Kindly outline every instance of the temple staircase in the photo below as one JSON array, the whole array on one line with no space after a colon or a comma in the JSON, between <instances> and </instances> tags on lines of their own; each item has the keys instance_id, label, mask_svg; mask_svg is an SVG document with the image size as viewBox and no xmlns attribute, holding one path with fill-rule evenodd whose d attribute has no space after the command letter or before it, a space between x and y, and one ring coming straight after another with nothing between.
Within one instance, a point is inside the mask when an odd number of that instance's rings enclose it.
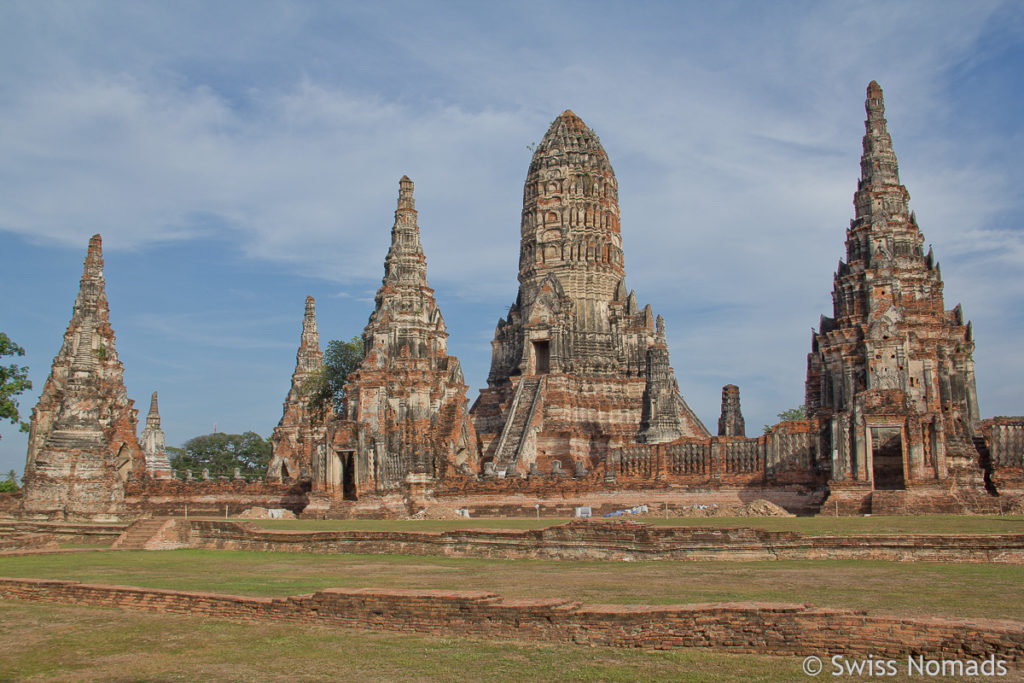
<instances>
[{"instance_id":1,"label":"temple staircase","mask_svg":"<svg viewBox=\"0 0 1024 683\"><path fill-rule=\"evenodd\" d=\"M111 546L112 549L133 550L140 550L147 549L147 545L161 531L165 524L169 523L170 518L161 517L139 519L126 529Z\"/></svg>"},{"instance_id":2,"label":"temple staircase","mask_svg":"<svg viewBox=\"0 0 1024 683\"><path fill-rule=\"evenodd\" d=\"M906 491L902 490L875 490L871 492L870 501L870 511L872 515L904 515L908 513Z\"/></svg>"},{"instance_id":3,"label":"temple staircase","mask_svg":"<svg viewBox=\"0 0 1024 683\"><path fill-rule=\"evenodd\" d=\"M529 432L529 428L540 403L545 377L522 378L518 385L509 411L509 415L498 441L494 456L495 471L500 475L514 471Z\"/></svg>"}]
</instances>

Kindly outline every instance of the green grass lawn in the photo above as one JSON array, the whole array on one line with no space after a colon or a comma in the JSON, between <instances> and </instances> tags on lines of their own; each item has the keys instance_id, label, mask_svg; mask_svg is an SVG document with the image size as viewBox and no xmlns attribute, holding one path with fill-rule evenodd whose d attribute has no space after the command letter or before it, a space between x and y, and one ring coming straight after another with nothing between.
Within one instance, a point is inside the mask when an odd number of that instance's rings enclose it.
<instances>
[{"instance_id":1,"label":"green grass lawn","mask_svg":"<svg viewBox=\"0 0 1024 683\"><path fill-rule=\"evenodd\" d=\"M910 534L914 533L983 534L1024 533L1024 516L964 515L922 515L918 516L818 517L683 518L635 517L618 517L613 519L674 526L752 527L774 531L792 531L814 535L863 534ZM445 520L249 520L264 528L286 530L322 530L442 531L452 529L492 528L505 529L524 529L541 528L568 522L568 518L479 518L475 519Z\"/></svg>"},{"instance_id":2,"label":"green grass lawn","mask_svg":"<svg viewBox=\"0 0 1024 683\"><path fill-rule=\"evenodd\" d=\"M237 623L207 618L94 608L0 601L0 680L102 681L461 681L755 681L774 682L810 680L800 672L801 657L726 654L700 649L663 651L611 649L366 632L311 624ZM900 677L885 680L912 680Z\"/></svg>"},{"instance_id":3,"label":"green grass lawn","mask_svg":"<svg viewBox=\"0 0 1024 683\"><path fill-rule=\"evenodd\" d=\"M515 560L383 555L278 553L204 550L132 551L0 557L0 576L66 579L88 582L253 595L280 596L308 593L326 587L488 590L507 597L560 597L588 603L659 604L757 600L802 603L902 615L925 616L932 615L1024 619L1024 566L986 563L962 564L844 560L828 561L704 562L645 561L635 562Z\"/></svg>"}]
</instances>

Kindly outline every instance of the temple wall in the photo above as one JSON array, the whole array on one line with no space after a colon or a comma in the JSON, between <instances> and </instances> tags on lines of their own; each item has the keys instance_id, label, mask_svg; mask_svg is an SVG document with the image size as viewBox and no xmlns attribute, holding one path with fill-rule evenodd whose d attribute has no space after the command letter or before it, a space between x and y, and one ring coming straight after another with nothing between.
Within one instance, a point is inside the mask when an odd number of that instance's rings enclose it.
<instances>
[{"instance_id":1,"label":"temple wall","mask_svg":"<svg viewBox=\"0 0 1024 683\"><path fill-rule=\"evenodd\" d=\"M713 437L701 440L682 439L662 444L636 444L610 449L604 466L607 477L616 481L655 481L688 486L715 486L726 485L767 486L792 484L812 486L824 484L824 479L816 474L818 458L818 436L816 423L812 421L795 421L777 424L769 434L757 438L735 437Z\"/></svg>"},{"instance_id":2,"label":"temple wall","mask_svg":"<svg viewBox=\"0 0 1024 683\"><path fill-rule=\"evenodd\" d=\"M308 504L307 489L300 485L254 481L217 479L188 481L159 479L128 482L125 487L125 504L129 516L205 515L235 515L250 507L283 508L299 514Z\"/></svg>"}]
</instances>

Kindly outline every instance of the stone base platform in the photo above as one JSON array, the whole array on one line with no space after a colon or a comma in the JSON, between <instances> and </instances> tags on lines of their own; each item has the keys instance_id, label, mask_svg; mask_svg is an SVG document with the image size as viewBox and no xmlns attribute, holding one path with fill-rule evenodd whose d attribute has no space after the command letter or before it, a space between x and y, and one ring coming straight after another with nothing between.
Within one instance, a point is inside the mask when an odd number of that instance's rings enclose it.
<instances>
[{"instance_id":1,"label":"stone base platform","mask_svg":"<svg viewBox=\"0 0 1024 683\"><path fill-rule=\"evenodd\" d=\"M998 496L990 495L980 488L944 487L938 484L912 487L904 490L873 490L865 486L852 486L832 481L828 496L822 503L818 514L833 516L860 515L969 514L1009 514L1020 508L1024 496L1017 492L1010 491Z\"/></svg>"},{"instance_id":2,"label":"stone base platform","mask_svg":"<svg viewBox=\"0 0 1024 683\"><path fill-rule=\"evenodd\" d=\"M807 604L721 603L678 605L586 605L562 599L508 599L483 591L435 591L328 588L302 597L268 598L91 584L56 580L0 578L0 599L80 605L194 615L244 621L284 621L386 631L509 640L571 643L588 646L667 648L713 648L719 651L794 656L841 653L849 657L901 657L905 666L907 656L943 659L1000 660L1007 671L1017 673L1024 658L1024 622L1001 620L977 620L870 615L862 611L816 608Z\"/></svg>"},{"instance_id":3,"label":"stone base platform","mask_svg":"<svg viewBox=\"0 0 1024 683\"><path fill-rule=\"evenodd\" d=\"M166 531L180 547L258 551L427 555L513 559L594 560L631 561L635 560L734 561L861 559L897 561L991 562L1024 564L1024 534L974 535L919 534L811 536L793 532L774 532L751 528L673 527L622 521L579 520L543 529L521 530L491 529L466 529L435 532L357 531L295 531L267 529L248 522L213 520L177 520L177 526Z\"/></svg>"}]
</instances>

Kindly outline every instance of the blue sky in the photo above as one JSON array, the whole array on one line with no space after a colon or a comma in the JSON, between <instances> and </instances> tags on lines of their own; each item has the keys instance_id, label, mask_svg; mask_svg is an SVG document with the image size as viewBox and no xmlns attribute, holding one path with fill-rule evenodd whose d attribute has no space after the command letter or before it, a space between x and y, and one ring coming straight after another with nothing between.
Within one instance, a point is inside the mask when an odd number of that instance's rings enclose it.
<instances>
[{"instance_id":1,"label":"blue sky","mask_svg":"<svg viewBox=\"0 0 1024 683\"><path fill-rule=\"evenodd\" d=\"M975 327L978 386L983 416L1023 413L1024 358L1021 354L1024 247L1024 94L1024 5L1008 2L334 2L7 2L0 6L0 247L4 277L0 328L25 348L35 390L21 398L22 413L30 414L69 319L89 235L103 234L112 322L129 392L144 418L150 392L159 390L164 428L172 445L213 430L269 434L279 418L299 340L304 296L316 296L322 341L360 334L382 274L400 176L413 178L431 280L474 397L486 380L494 324L515 298L522 188L533 144L561 111L570 107L601 136L619 179L627 285L666 319L672 362L684 396L707 425L716 424L722 384L738 383L749 433L800 402L811 329L831 308L832 277L853 211L867 82L876 78L885 90L889 128L918 220L942 265L948 309L960 301ZM26 438L0 423L0 471L23 469Z\"/></svg>"}]
</instances>

